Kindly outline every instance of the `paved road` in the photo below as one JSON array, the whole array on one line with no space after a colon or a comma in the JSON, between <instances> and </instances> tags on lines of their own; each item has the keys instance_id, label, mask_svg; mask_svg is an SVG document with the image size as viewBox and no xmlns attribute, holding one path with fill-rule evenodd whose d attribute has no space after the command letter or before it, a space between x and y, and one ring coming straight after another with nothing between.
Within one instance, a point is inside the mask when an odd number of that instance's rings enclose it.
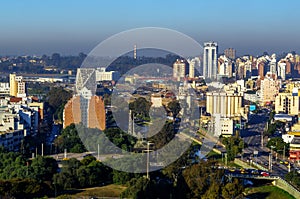
<instances>
[{"instance_id":1,"label":"paved road","mask_svg":"<svg viewBox=\"0 0 300 199\"><path fill-rule=\"evenodd\" d=\"M269 168L269 159L270 149L266 147L267 141L268 138L265 137L263 142L263 146L261 146L261 137L264 130L266 126L266 124L269 118L269 112L267 109L263 109L261 113L255 114L251 114L249 120L248 128L242 131L240 135L243 139L246 144L244 151L243 160L247 159L257 163L264 166L264 167ZM288 171L287 165L284 165L279 163L280 159L277 159L277 163L276 160L276 155L277 154L273 153L272 160L273 164L272 165L272 173L276 175L283 176L284 176ZM254 155L254 151L258 151L258 156Z\"/></svg>"}]
</instances>

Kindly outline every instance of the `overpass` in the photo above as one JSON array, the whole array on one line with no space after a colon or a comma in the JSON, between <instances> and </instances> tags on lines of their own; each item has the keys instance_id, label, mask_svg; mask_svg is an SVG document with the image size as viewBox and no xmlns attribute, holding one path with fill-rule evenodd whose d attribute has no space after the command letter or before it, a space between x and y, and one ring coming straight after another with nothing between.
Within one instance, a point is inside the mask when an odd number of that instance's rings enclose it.
<instances>
[{"instance_id":1,"label":"overpass","mask_svg":"<svg viewBox=\"0 0 300 199\"><path fill-rule=\"evenodd\" d=\"M230 179L232 178L249 179L268 180L272 181L272 184L277 187L284 190L285 191L296 198L300 198L300 191L295 187L291 184L289 183L285 180L278 176L266 176L247 174L228 173L224 173L226 174L224 175Z\"/></svg>"}]
</instances>

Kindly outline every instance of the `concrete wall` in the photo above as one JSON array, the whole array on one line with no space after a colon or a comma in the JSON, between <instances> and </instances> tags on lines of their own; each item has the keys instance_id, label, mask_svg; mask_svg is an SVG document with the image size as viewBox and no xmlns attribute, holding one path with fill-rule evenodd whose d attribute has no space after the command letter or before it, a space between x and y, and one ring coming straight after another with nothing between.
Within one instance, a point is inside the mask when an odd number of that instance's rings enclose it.
<instances>
[{"instance_id":1,"label":"concrete wall","mask_svg":"<svg viewBox=\"0 0 300 199\"><path fill-rule=\"evenodd\" d=\"M279 188L284 190L296 198L300 198L300 192L290 184L286 181L281 178L277 178L279 179L273 182L273 184Z\"/></svg>"}]
</instances>

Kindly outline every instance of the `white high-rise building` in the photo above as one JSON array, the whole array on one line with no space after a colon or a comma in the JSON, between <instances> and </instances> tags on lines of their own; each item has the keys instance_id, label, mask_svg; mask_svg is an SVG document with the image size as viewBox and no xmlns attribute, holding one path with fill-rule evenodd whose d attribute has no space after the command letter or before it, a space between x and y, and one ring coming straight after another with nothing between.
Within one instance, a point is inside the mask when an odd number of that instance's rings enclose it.
<instances>
[{"instance_id":1,"label":"white high-rise building","mask_svg":"<svg viewBox=\"0 0 300 199\"><path fill-rule=\"evenodd\" d=\"M276 59L276 55L274 54L272 54L270 64L270 72L274 74L277 74L277 68Z\"/></svg>"},{"instance_id":2,"label":"white high-rise building","mask_svg":"<svg viewBox=\"0 0 300 199\"><path fill-rule=\"evenodd\" d=\"M284 62L279 62L278 65L278 77L281 77L282 80L285 80L286 78L286 63Z\"/></svg>"},{"instance_id":3,"label":"white high-rise building","mask_svg":"<svg viewBox=\"0 0 300 199\"><path fill-rule=\"evenodd\" d=\"M179 81L182 77L183 79L188 73L189 72L185 61L181 59L177 59L175 63L173 65L173 77L178 79Z\"/></svg>"},{"instance_id":4,"label":"white high-rise building","mask_svg":"<svg viewBox=\"0 0 300 199\"><path fill-rule=\"evenodd\" d=\"M195 76L195 59L191 59L193 60L187 60L189 64L189 76L190 78L194 78Z\"/></svg>"},{"instance_id":5,"label":"white high-rise building","mask_svg":"<svg viewBox=\"0 0 300 199\"><path fill-rule=\"evenodd\" d=\"M204 45L203 64L203 76L206 78L212 79L216 79L217 77L217 60L218 60L217 56L218 52L218 46L216 42L205 42Z\"/></svg>"}]
</instances>

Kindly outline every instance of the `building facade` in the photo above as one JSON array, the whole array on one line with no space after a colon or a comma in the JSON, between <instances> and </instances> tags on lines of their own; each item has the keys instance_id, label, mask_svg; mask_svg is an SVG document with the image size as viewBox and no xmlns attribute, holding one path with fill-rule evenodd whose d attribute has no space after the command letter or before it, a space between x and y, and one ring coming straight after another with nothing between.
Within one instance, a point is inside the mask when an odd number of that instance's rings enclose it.
<instances>
[{"instance_id":1,"label":"building facade","mask_svg":"<svg viewBox=\"0 0 300 199\"><path fill-rule=\"evenodd\" d=\"M178 59L174 62L173 67L173 77L178 79L179 80L186 77L186 76L189 72L187 64L184 60L180 59Z\"/></svg>"},{"instance_id":2,"label":"building facade","mask_svg":"<svg viewBox=\"0 0 300 199\"><path fill-rule=\"evenodd\" d=\"M284 113L290 115L295 116L299 114L299 103L298 88L296 93L280 93L276 96L275 101L275 112L278 113Z\"/></svg>"},{"instance_id":3,"label":"building facade","mask_svg":"<svg viewBox=\"0 0 300 199\"><path fill-rule=\"evenodd\" d=\"M278 95L280 86L280 82L277 79L276 74L273 74L268 72L263 80L261 80L261 105L269 104L275 101L276 96Z\"/></svg>"},{"instance_id":4,"label":"building facade","mask_svg":"<svg viewBox=\"0 0 300 199\"><path fill-rule=\"evenodd\" d=\"M242 93L238 93L212 92L208 92L206 96L206 112L210 113L212 115L216 114L220 114L222 118L223 117L234 117L241 114L241 110L243 107L243 95Z\"/></svg>"},{"instance_id":5,"label":"building facade","mask_svg":"<svg viewBox=\"0 0 300 199\"><path fill-rule=\"evenodd\" d=\"M26 97L26 84L23 80L23 78L22 76L18 76L15 74L10 74L9 77L10 94L10 96L17 97Z\"/></svg>"},{"instance_id":6,"label":"building facade","mask_svg":"<svg viewBox=\"0 0 300 199\"><path fill-rule=\"evenodd\" d=\"M228 48L224 50L224 52L225 56L231 59L232 60L234 60L236 57L236 50L232 48Z\"/></svg>"},{"instance_id":7,"label":"building facade","mask_svg":"<svg viewBox=\"0 0 300 199\"><path fill-rule=\"evenodd\" d=\"M218 56L217 58L218 52L218 46L216 42L205 42L204 45L203 64L203 74L204 78L212 79L216 79L217 77L217 66Z\"/></svg>"},{"instance_id":8,"label":"building facade","mask_svg":"<svg viewBox=\"0 0 300 199\"><path fill-rule=\"evenodd\" d=\"M68 126L73 123L76 124L82 123L84 125L89 128L97 128L103 131L106 127L106 116L104 102L102 98L98 96L92 96L88 98L83 97L85 96L81 96L77 95L79 96L73 96L67 103L64 108L63 119L64 117L63 128L65 128Z\"/></svg>"}]
</instances>

